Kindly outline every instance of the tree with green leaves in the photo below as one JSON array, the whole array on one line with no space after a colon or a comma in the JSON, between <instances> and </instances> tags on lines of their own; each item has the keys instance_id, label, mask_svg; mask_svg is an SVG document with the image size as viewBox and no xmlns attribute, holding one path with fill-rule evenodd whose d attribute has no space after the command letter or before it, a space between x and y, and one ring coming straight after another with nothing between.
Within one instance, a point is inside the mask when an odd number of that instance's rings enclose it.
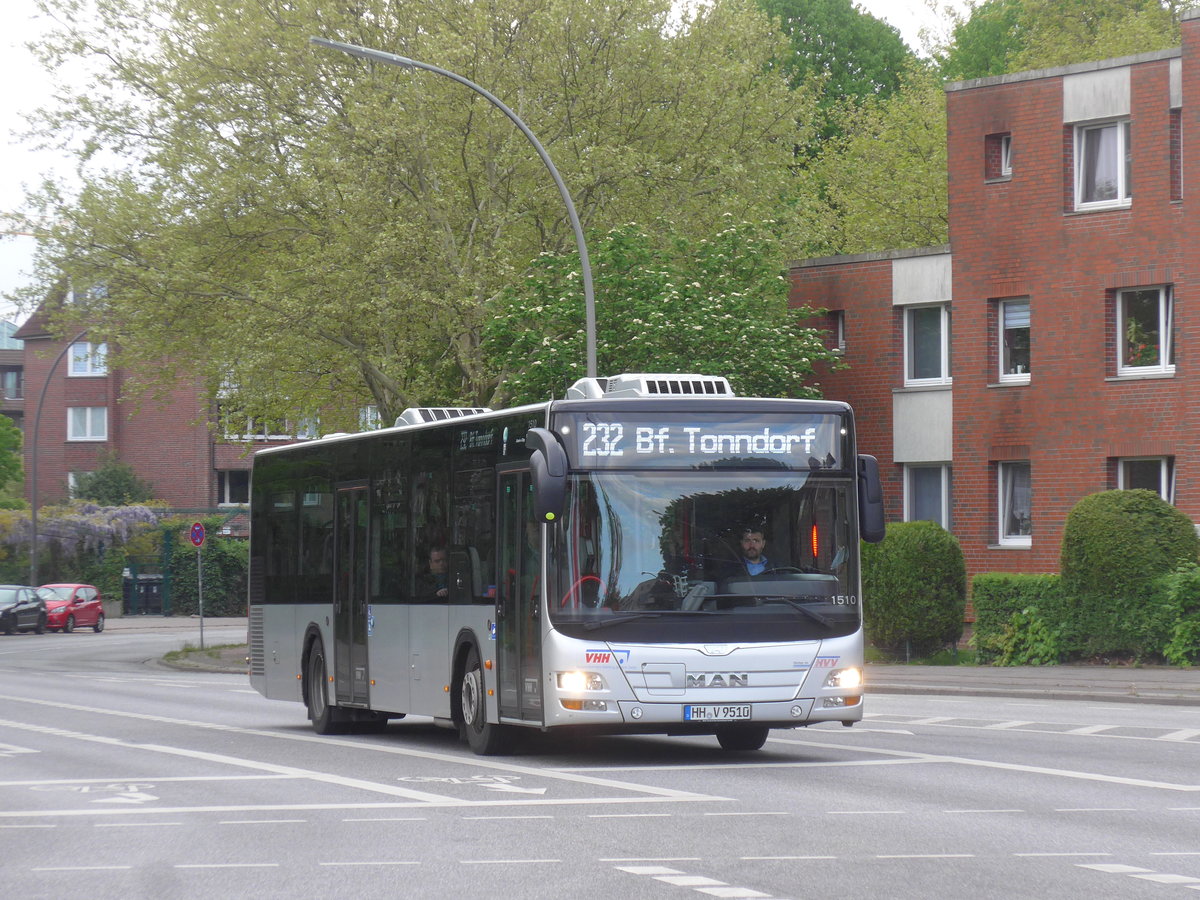
<instances>
[{"instance_id":1,"label":"tree with green leaves","mask_svg":"<svg viewBox=\"0 0 1200 900\"><path fill-rule=\"evenodd\" d=\"M956 13L950 44L942 54L942 74L950 80L963 80L1111 58L1175 47L1180 44L1179 19L1181 12L1191 5L1180 0L987 0L981 3L970 3L965 17Z\"/></svg>"},{"instance_id":2,"label":"tree with green leaves","mask_svg":"<svg viewBox=\"0 0 1200 900\"><path fill-rule=\"evenodd\" d=\"M72 493L74 498L83 501L89 501L103 507L124 506L144 503L155 498L153 486L136 475L132 466L121 461L115 452L101 452L97 469L77 474Z\"/></svg>"},{"instance_id":3,"label":"tree with green leaves","mask_svg":"<svg viewBox=\"0 0 1200 900\"><path fill-rule=\"evenodd\" d=\"M40 295L61 271L78 289L55 315L58 329L86 319L95 338L121 348L113 360L150 386L197 375L248 414L275 421L322 414L323 428L354 428L357 408L372 402L388 422L406 405L486 400L497 391L496 373L479 347L488 305L542 253L561 253L575 247L563 203L544 166L520 132L479 94L436 74L406 71L309 45L314 35L400 53L461 73L505 101L538 134L573 195L586 231L598 235L616 224L670 215L680 234L697 235L725 212L746 219L768 218L791 188L792 151L814 100L769 67L783 41L752 0L718 0L678 12L669 0L500 0L485 5L466 0L365 0L352 4L310 0L38 0L61 28L39 48L51 66L87 63L94 80L43 117L43 135L82 134L81 162L100 149L118 152L130 165L119 172L88 168L77 198L50 186L37 197L40 217L55 223L42 246Z\"/></svg>"},{"instance_id":4,"label":"tree with green leaves","mask_svg":"<svg viewBox=\"0 0 1200 900\"><path fill-rule=\"evenodd\" d=\"M948 208L945 97L939 76L927 66L914 62L905 72L900 90L888 98L874 98L845 108L842 134L830 139L802 177L808 195L799 212L809 241L804 251L811 255L855 253L876 250L937 245L948 241Z\"/></svg>"},{"instance_id":5,"label":"tree with green leaves","mask_svg":"<svg viewBox=\"0 0 1200 900\"><path fill-rule=\"evenodd\" d=\"M850 0L759 0L760 6L770 14L790 41L790 52L778 59L777 64L784 72L793 86L800 86L814 79L822 79L825 97L833 99L864 98L875 96L887 96L899 89L901 72L913 56L895 28L860 8Z\"/></svg>"},{"instance_id":6,"label":"tree with green leaves","mask_svg":"<svg viewBox=\"0 0 1200 900\"><path fill-rule=\"evenodd\" d=\"M0 498L7 497L9 486L21 479L23 471L22 458L23 434L10 417L0 415Z\"/></svg>"},{"instance_id":7,"label":"tree with green leaves","mask_svg":"<svg viewBox=\"0 0 1200 900\"><path fill-rule=\"evenodd\" d=\"M598 360L600 372L688 372L726 376L738 393L759 396L808 397L821 395L812 380L816 362L836 363L836 356L823 345L821 332L802 325L800 320L814 311L788 309L788 285L779 265L784 255L778 228L771 223L748 223L725 220L716 232L700 239L688 237L662 221L651 229L629 224L611 230L590 248L598 295L606 299L597 304ZM497 380L505 392L495 400L529 402L562 396L563 387L583 375L584 313L576 298L580 276L577 256L548 254L538 260L529 276L502 293L484 333L484 348L502 366Z\"/></svg>"}]
</instances>

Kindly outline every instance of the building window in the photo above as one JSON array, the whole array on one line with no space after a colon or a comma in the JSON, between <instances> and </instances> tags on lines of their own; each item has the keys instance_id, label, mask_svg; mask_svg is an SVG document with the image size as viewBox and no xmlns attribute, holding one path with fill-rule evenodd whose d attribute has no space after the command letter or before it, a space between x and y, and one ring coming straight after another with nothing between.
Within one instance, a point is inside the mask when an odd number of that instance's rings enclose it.
<instances>
[{"instance_id":1,"label":"building window","mask_svg":"<svg viewBox=\"0 0 1200 900\"><path fill-rule=\"evenodd\" d=\"M1168 502L1174 503L1173 457L1146 457L1142 458L1122 458L1117 461L1117 489L1127 490L1140 489L1153 491Z\"/></svg>"},{"instance_id":2,"label":"building window","mask_svg":"<svg viewBox=\"0 0 1200 900\"><path fill-rule=\"evenodd\" d=\"M1012 138L1010 133L986 135L985 140L985 179L991 180L1011 179L1012 171Z\"/></svg>"},{"instance_id":3,"label":"building window","mask_svg":"<svg viewBox=\"0 0 1200 900\"><path fill-rule=\"evenodd\" d=\"M12 369L7 369L0 372L0 379L2 379L3 395L5 399L23 399L23 374L22 370Z\"/></svg>"},{"instance_id":4,"label":"building window","mask_svg":"<svg viewBox=\"0 0 1200 900\"><path fill-rule=\"evenodd\" d=\"M359 409L358 426L358 431L369 431L376 430L382 427L382 419L377 405L369 405Z\"/></svg>"},{"instance_id":5,"label":"building window","mask_svg":"<svg viewBox=\"0 0 1200 900\"><path fill-rule=\"evenodd\" d=\"M1076 186L1076 208L1098 208L1128 205L1131 195L1130 121L1124 120L1102 124L1077 127L1075 132Z\"/></svg>"},{"instance_id":6,"label":"building window","mask_svg":"<svg viewBox=\"0 0 1200 900\"><path fill-rule=\"evenodd\" d=\"M1118 291L1117 297L1116 321L1119 329L1117 344L1119 348L1118 374L1173 373L1175 366L1172 292L1168 286Z\"/></svg>"},{"instance_id":7,"label":"building window","mask_svg":"<svg viewBox=\"0 0 1200 900\"><path fill-rule=\"evenodd\" d=\"M950 348L951 314L949 304L907 307L905 311L905 381L906 385L947 384L951 383L950 368Z\"/></svg>"},{"instance_id":8,"label":"building window","mask_svg":"<svg viewBox=\"0 0 1200 900\"><path fill-rule=\"evenodd\" d=\"M1002 301L999 305L1000 339L999 358L1000 368L999 377L1001 382L1028 382L1030 377L1030 300L1024 299Z\"/></svg>"},{"instance_id":9,"label":"building window","mask_svg":"<svg viewBox=\"0 0 1200 900\"><path fill-rule=\"evenodd\" d=\"M217 413L224 439L228 441L248 442L253 441L296 440L315 439L318 435L318 421L314 418L304 418L295 423L269 420L262 417L250 416L234 411L219 402Z\"/></svg>"},{"instance_id":10,"label":"building window","mask_svg":"<svg viewBox=\"0 0 1200 900\"><path fill-rule=\"evenodd\" d=\"M1031 467L1028 461L997 463L998 476L999 544L1009 546L1030 546L1032 531L1031 484Z\"/></svg>"},{"instance_id":11,"label":"building window","mask_svg":"<svg viewBox=\"0 0 1200 900\"><path fill-rule=\"evenodd\" d=\"M249 492L250 474L249 470L230 470L226 471L218 471L218 506L249 504Z\"/></svg>"},{"instance_id":12,"label":"building window","mask_svg":"<svg viewBox=\"0 0 1200 900\"><path fill-rule=\"evenodd\" d=\"M906 465L904 484L904 521L933 521L949 531L951 527L951 469L948 464L930 465Z\"/></svg>"},{"instance_id":13,"label":"building window","mask_svg":"<svg viewBox=\"0 0 1200 900\"><path fill-rule=\"evenodd\" d=\"M107 440L107 407L69 407L67 411L68 415L68 440L75 441L102 441Z\"/></svg>"},{"instance_id":14,"label":"building window","mask_svg":"<svg viewBox=\"0 0 1200 900\"><path fill-rule=\"evenodd\" d=\"M106 343L78 342L71 345L70 355L69 376L76 377L101 376L107 374L106 361Z\"/></svg>"},{"instance_id":15,"label":"building window","mask_svg":"<svg viewBox=\"0 0 1200 900\"><path fill-rule=\"evenodd\" d=\"M833 346L829 348L843 353L846 349L845 312L842 310L830 310L828 313L830 334L833 340Z\"/></svg>"}]
</instances>

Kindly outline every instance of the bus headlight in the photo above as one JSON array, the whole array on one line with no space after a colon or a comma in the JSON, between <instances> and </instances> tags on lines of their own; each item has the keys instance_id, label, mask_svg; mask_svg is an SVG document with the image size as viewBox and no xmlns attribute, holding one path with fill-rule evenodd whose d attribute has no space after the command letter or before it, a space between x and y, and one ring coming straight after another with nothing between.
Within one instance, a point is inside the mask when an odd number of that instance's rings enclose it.
<instances>
[{"instance_id":1,"label":"bus headlight","mask_svg":"<svg viewBox=\"0 0 1200 900\"><path fill-rule=\"evenodd\" d=\"M859 688L863 682L861 669L853 667L832 671L827 677L824 684L824 688L845 690Z\"/></svg>"},{"instance_id":2,"label":"bus headlight","mask_svg":"<svg viewBox=\"0 0 1200 900\"><path fill-rule=\"evenodd\" d=\"M557 673L557 685L560 690L569 692L600 691L605 689L605 682L599 673L575 671Z\"/></svg>"}]
</instances>

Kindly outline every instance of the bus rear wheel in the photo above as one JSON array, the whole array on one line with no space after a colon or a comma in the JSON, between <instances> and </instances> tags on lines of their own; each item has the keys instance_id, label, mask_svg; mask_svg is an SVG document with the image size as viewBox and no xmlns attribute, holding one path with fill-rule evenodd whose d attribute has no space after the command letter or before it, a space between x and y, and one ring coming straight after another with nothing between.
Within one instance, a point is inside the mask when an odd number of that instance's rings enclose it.
<instances>
[{"instance_id":1,"label":"bus rear wheel","mask_svg":"<svg viewBox=\"0 0 1200 900\"><path fill-rule=\"evenodd\" d=\"M765 726L728 726L716 730L716 736L721 748L727 751L744 752L760 750L765 743L770 730Z\"/></svg>"},{"instance_id":2,"label":"bus rear wheel","mask_svg":"<svg viewBox=\"0 0 1200 900\"><path fill-rule=\"evenodd\" d=\"M488 723L486 717L486 696L483 673L478 651L473 645L467 653L461 678L460 699L462 720L461 728L472 751L478 755L496 755L506 752L510 743L508 729L497 724Z\"/></svg>"}]
</instances>

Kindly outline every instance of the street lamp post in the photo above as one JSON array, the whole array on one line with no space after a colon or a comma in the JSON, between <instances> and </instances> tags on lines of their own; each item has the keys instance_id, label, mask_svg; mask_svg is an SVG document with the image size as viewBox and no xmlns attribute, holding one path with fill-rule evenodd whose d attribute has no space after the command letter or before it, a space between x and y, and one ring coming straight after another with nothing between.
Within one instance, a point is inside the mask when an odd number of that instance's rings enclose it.
<instances>
[{"instance_id":1,"label":"street lamp post","mask_svg":"<svg viewBox=\"0 0 1200 900\"><path fill-rule=\"evenodd\" d=\"M39 454L38 439L43 402L48 388L58 365L72 346L86 336L88 330L84 330L70 340L57 356L51 365L39 395L35 411L31 442L32 449L30 465L31 537L30 550L30 585L36 587L38 583L38 461Z\"/></svg>"},{"instance_id":2,"label":"street lamp post","mask_svg":"<svg viewBox=\"0 0 1200 900\"><path fill-rule=\"evenodd\" d=\"M533 146L550 173L566 207L575 238L581 262L585 299L586 355L587 377L595 377L597 373L595 307L590 263L582 229L571 197L561 177L546 151L527 125L505 104L484 88L464 77L443 68L394 54L350 44L313 37L309 40L317 45L342 51L354 56L408 69L417 68L447 77L477 92L499 109L517 126Z\"/></svg>"}]
</instances>

